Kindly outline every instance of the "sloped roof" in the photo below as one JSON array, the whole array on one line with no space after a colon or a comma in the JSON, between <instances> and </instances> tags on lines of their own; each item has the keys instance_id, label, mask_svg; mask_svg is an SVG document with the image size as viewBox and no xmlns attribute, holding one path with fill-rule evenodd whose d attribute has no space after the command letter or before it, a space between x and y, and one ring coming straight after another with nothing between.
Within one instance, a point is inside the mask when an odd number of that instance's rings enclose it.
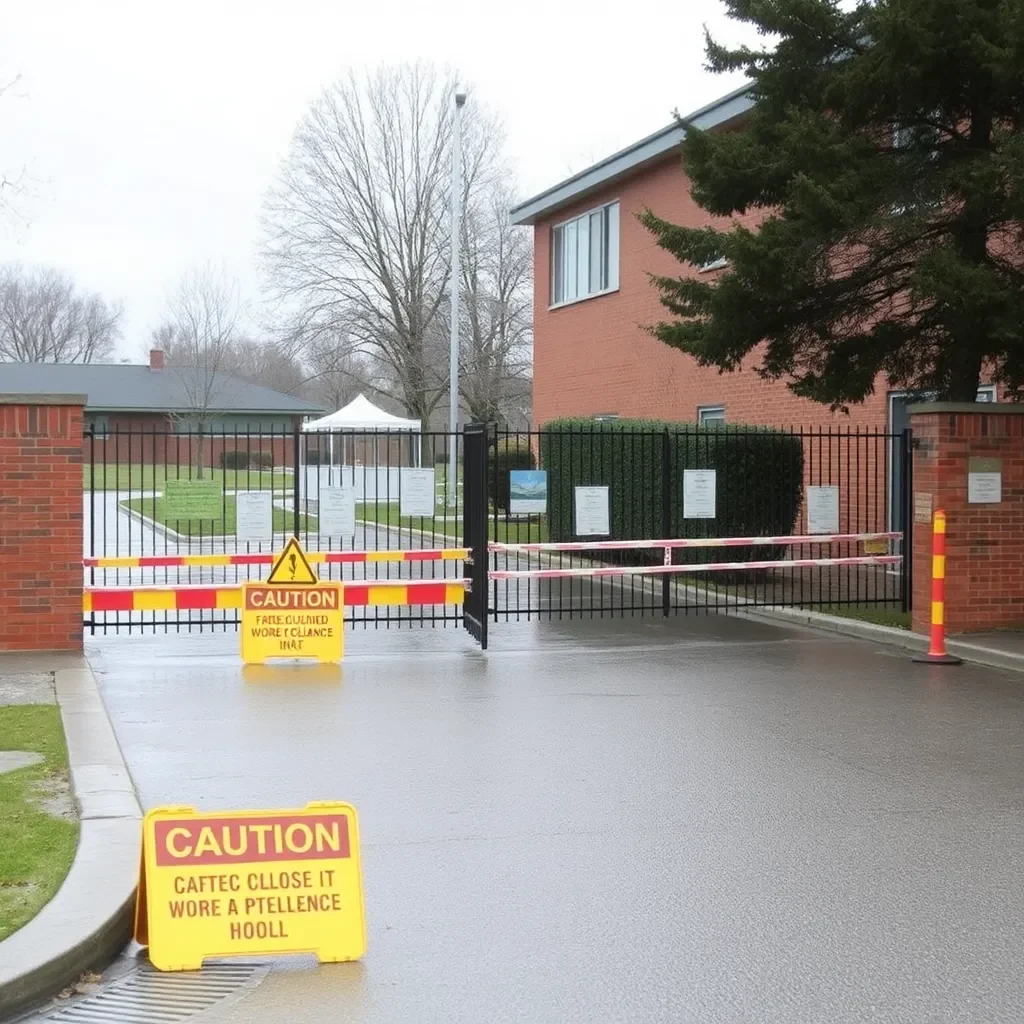
<instances>
[{"instance_id":1,"label":"sloped roof","mask_svg":"<svg viewBox=\"0 0 1024 1024\"><path fill-rule=\"evenodd\" d=\"M302 428L307 431L358 430L375 430L418 431L422 428L420 420L402 418L382 410L367 399L363 394L359 394L356 398L339 410L322 418L304 423Z\"/></svg>"},{"instance_id":2,"label":"sloped roof","mask_svg":"<svg viewBox=\"0 0 1024 1024\"><path fill-rule=\"evenodd\" d=\"M189 398L189 392L196 393L196 386L188 387L198 371L171 367L161 370L152 370L146 365L98 364L0 363L0 392L33 394L84 393L88 396L86 409L91 412L158 412L187 413L195 408L195 402ZM210 392L210 410L225 413L316 415L323 412L322 408L298 398L227 374L216 374Z\"/></svg>"},{"instance_id":3,"label":"sloped roof","mask_svg":"<svg viewBox=\"0 0 1024 1024\"><path fill-rule=\"evenodd\" d=\"M678 148L685 136L685 131L678 123L674 122L659 131L606 158L516 206L510 212L512 224L532 225L542 218L624 178L632 175L647 165L661 159ZM752 109L754 105L749 83L688 115L682 119L704 130L721 126Z\"/></svg>"}]
</instances>

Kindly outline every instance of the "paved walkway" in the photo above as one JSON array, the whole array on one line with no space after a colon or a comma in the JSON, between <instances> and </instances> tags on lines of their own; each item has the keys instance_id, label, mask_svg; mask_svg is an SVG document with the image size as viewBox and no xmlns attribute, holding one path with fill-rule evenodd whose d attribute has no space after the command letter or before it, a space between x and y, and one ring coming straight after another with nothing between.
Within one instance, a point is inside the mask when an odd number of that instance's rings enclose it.
<instances>
[{"instance_id":1,"label":"paved walkway","mask_svg":"<svg viewBox=\"0 0 1024 1024\"><path fill-rule=\"evenodd\" d=\"M106 702L145 804L193 803L204 809L295 806L312 799L349 799L361 812L370 945L363 963L319 967L305 959L282 961L250 998L213 1013L212 1021L462 1022L681 1021L819 1023L1024 1020L1024 985L1019 968L1024 929L1024 690L1019 676L983 668L914 666L894 649L732 618L695 616L668 621L612 620L498 626L485 657L457 630L351 632L340 680L283 669L244 676L232 635L108 639L89 648Z\"/></svg>"}]
</instances>

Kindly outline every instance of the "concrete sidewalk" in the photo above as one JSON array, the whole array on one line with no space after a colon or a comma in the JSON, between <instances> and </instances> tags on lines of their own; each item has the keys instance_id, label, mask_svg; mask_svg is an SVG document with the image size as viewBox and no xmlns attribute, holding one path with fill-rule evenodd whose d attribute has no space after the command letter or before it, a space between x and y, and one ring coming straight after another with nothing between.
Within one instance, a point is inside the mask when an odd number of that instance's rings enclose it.
<instances>
[{"instance_id":1,"label":"concrete sidewalk","mask_svg":"<svg viewBox=\"0 0 1024 1024\"><path fill-rule=\"evenodd\" d=\"M67 743L72 786L79 811L80 831L76 856L62 886L35 918L0 944L0 1019L5 1019L51 997L87 970L105 966L123 947L130 936L141 835L141 812L128 771L87 660L79 656L46 653L0 656L0 677L18 672L53 678Z\"/></svg>"}]
</instances>

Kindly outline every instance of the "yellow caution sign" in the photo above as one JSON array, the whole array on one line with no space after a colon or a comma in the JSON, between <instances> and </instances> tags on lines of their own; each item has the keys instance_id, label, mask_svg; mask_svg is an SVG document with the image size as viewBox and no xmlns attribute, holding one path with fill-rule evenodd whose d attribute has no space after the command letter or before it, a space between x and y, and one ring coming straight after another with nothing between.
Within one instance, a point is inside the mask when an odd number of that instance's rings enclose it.
<instances>
[{"instance_id":1,"label":"yellow caution sign","mask_svg":"<svg viewBox=\"0 0 1024 1024\"><path fill-rule=\"evenodd\" d=\"M272 658L310 658L322 663L339 663L343 655L343 584L338 582L318 580L296 538L292 538L277 559L266 582L243 583L243 594L240 637L242 661L246 664L261 664Z\"/></svg>"},{"instance_id":2,"label":"yellow caution sign","mask_svg":"<svg viewBox=\"0 0 1024 1024\"><path fill-rule=\"evenodd\" d=\"M366 931L356 811L346 803L311 803L301 810L263 810L197 814L189 807L150 810L143 822L142 860L135 914L135 940L148 948L153 966L165 971L199 969L205 958L304 952L316 954L321 962L356 961L366 952Z\"/></svg>"},{"instance_id":3,"label":"yellow caution sign","mask_svg":"<svg viewBox=\"0 0 1024 1024\"><path fill-rule=\"evenodd\" d=\"M883 555L888 554L889 548L889 541L886 539L877 539L875 540L866 540L862 542L863 546L863 551L865 555Z\"/></svg>"},{"instance_id":4,"label":"yellow caution sign","mask_svg":"<svg viewBox=\"0 0 1024 1024\"><path fill-rule=\"evenodd\" d=\"M274 563L266 582L272 584L316 584L318 580L297 538L292 537Z\"/></svg>"}]
</instances>

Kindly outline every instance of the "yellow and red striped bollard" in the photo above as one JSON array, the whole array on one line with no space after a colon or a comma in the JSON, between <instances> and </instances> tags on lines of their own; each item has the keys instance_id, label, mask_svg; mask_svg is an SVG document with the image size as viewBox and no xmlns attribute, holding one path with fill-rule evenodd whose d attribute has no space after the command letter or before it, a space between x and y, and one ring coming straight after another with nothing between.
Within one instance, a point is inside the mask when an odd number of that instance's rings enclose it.
<instances>
[{"instance_id":1,"label":"yellow and red striped bollard","mask_svg":"<svg viewBox=\"0 0 1024 1024\"><path fill-rule=\"evenodd\" d=\"M921 663L944 664L961 664L962 660L947 653L945 645L945 608L946 542L946 515L944 510L936 510L933 519L932 544L932 574L930 628L929 648L926 654L914 656L912 660Z\"/></svg>"}]
</instances>

